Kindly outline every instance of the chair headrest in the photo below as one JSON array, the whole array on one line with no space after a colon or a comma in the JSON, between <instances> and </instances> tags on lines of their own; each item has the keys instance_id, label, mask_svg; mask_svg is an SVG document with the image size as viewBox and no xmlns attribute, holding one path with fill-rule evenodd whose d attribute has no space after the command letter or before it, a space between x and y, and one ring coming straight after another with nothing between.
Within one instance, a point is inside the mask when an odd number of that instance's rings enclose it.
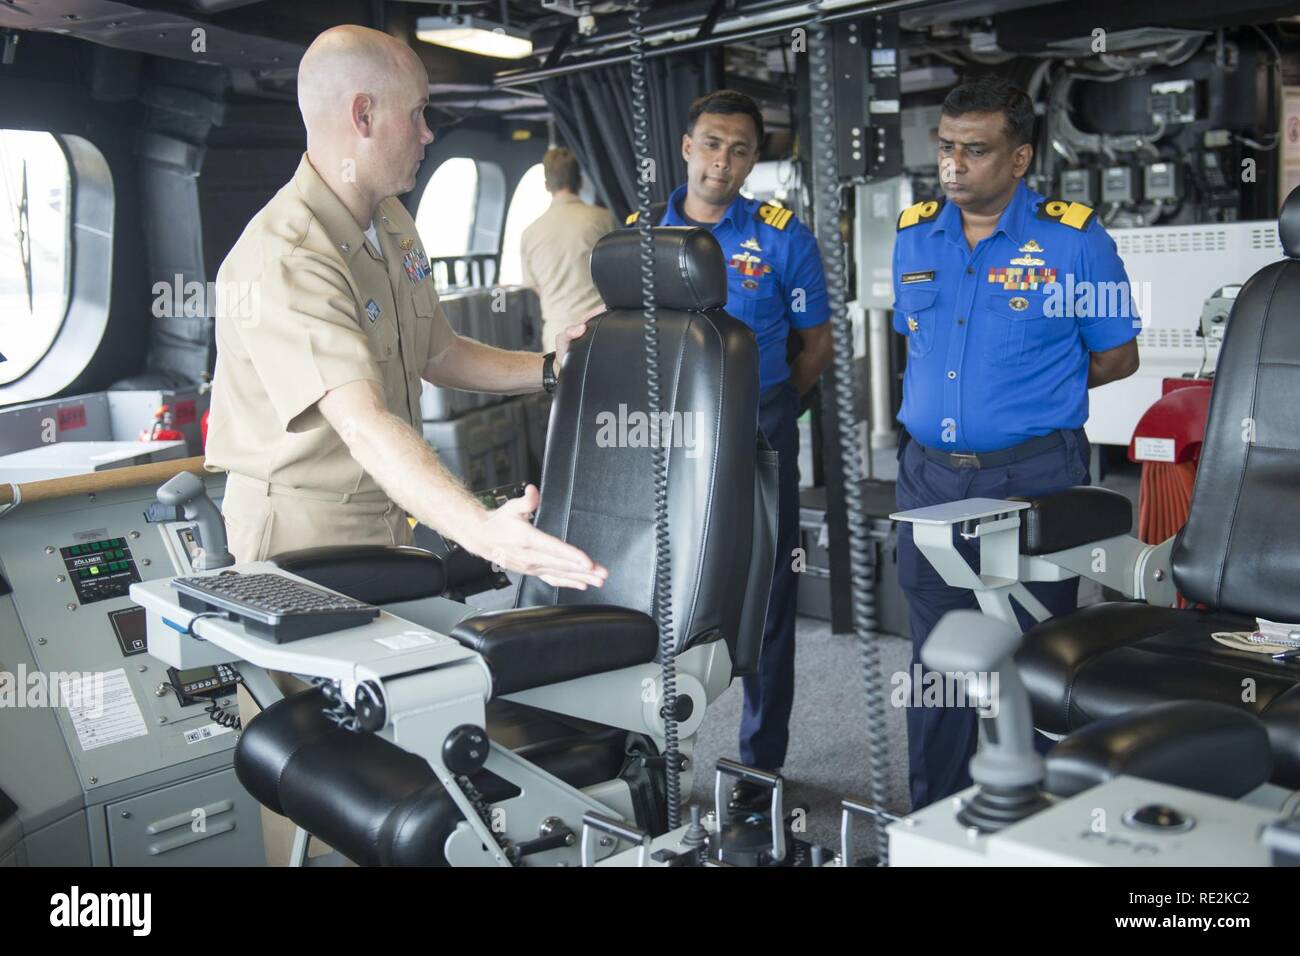
<instances>
[{"instance_id":1,"label":"chair headrest","mask_svg":"<svg viewBox=\"0 0 1300 956\"><path fill-rule=\"evenodd\" d=\"M1279 236L1285 255L1289 258L1300 258L1300 187L1293 189L1284 202L1279 214L1278 226Z\"/></svg>"},{"instance_id":2,"label":"chair headrest","mask_svg":"<svg viewBox=\"0 0 1300 956\"><path fill-rule=\"evenodd\" d=\"M727 298L727 275L721 247L709 232L696 228L672 227L655 227L652 231L654 242L655 304L661 308L684 311L702 311L723 306ZM641 309L641 244L638 229L618 229L605 235L594 247L591 260L592 277L607 309Z\"/></svg>"}]
</instances>

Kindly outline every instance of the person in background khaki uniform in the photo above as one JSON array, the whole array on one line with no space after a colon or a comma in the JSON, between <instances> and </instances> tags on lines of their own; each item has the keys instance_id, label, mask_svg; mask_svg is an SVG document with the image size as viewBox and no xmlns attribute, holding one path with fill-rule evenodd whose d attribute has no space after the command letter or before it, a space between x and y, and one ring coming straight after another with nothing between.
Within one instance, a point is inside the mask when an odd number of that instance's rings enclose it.
<instances>
[{"instance_id":1,"label":"person in background khaki uniform","mask_svg":"<svg viewBox=\"0 0 1300 956\"><path fill-rule=\"evenodd\" d=\"M216 329L217 354L205 467L228 473L223 509L231 553L242 563L301 548L349 544L401 545L413 541L408 514L497 565L564 587L602 586L608 572L579 550L534 528L528 518L538 505L537 488L489 512L445 469L419 432L421 379L439 386L502 393L531 392L543 388L544 366L556 374L570 342L584 332L579 324L557 336L554 356L500 350L456 335L443 315L414 222L396 196L412 189L431 134L424 120L429 78L413 50L382 32L344 25L319 35L298 67L298 99L307 133L307 151L293 177L250 222L219 270ZM268 862L285 863L292 827L265 810ZM250 720L258 708L240 687L241 714Z\"/></svg>"},{"instance_id":2,"label":"person in background khaki uniform","mask_svg":"<svg viewBox=\"0 0 1300 956\"><path fill-rule=\"evenodd\" d=\"M543 351L552 351L561 332L572 323L579 323L602 308L602 301L591 278L590 261L592 249L601 237L617 228L616 221L607 209L585 203L577 196L583 182L576 157L567 148L553 148L544 155L543 164L546 188L553 196L549 210L524 230L521 240L523 284L538 291L543 318Z\"/></svg>"}]
</instances>

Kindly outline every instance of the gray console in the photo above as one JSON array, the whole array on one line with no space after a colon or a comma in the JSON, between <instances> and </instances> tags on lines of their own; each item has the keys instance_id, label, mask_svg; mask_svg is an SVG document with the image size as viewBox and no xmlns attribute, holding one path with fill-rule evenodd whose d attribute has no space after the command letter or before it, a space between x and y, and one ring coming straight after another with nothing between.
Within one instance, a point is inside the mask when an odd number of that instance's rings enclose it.
<instances>
[{"instance_id":1,"label":"gray console","mask_svg":"<svg viewBox=\"0 0 1300 956\"><path fill-rule=\"evenodd\" d=\"M147 653L144 613L126 594L131 583L193 572L202 559L196 518L181 519L179 510L156 507L157 481L144 484L25 502L0 518L0 707L0 865L256 865L264 862L259 807L236 781L231 760L239 731L214 721L208 707L235 715L234 671L212 667L177 672ZM213 475L202 479L211 498L221 498L223 479Z\"/></svg>"}]
</instances>

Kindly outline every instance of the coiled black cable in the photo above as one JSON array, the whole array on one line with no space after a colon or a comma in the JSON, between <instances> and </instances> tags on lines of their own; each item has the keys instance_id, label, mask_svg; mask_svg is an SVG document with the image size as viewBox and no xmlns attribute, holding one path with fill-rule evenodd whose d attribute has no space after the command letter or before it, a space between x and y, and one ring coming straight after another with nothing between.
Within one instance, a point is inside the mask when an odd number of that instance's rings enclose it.
<instances>
[{"instance_id":1,"label":"coiled black cable","mask_svg":"<svg viewBox=\"0 0 1300 956\"><path fill-rule=\"evenodd\" d=\"M651 216L651 177L646 173L653 169L649 135L650 120L642 16L649 0L636 0L627 15L632 39L631 81L634 155L637 167L637 226L643 255L640 262L648 412L651 422L659 424L658 439L652 443L652 465L656 546L655 607L660 649L661 681L660 714L664 724L664 753L666 773L667 826L670 831L680 826L680 764L676 710L676 646L672 623L671 556L669 548L667 454L660 412L659 349L654 268L655 258Z\"/></svg>"},{"instance_id":2,"label":"coiled black cable","mask_svg":"<svg viewBox=\"0 0 1300 956\"><path fill-rule=\"evenodd\" d=\"M874 603L874 563L863 499L862 446L856 425L857 405L852 326L846 310L847 286L844 245L840 236L841 190L837 158L831 27L822 20L821 0L811 5L814 15L808 40L813 138L812 152L815 232L823 260L832 324L835 380L834 399L838 423L848 525L853 629L860 646L866 693L869 785L869 801L882 809L886 804L886 782L889 763L886 736L886 693L882 672ZM875 827L879 866L887 864L888 844L885 828L878 821Z\"/></svg>"},{"instance_id":3,"label":"coiled black cable","mask_svg":"<svg viewBox=\"0 0 1300 956\"><path fill-rule=\"evenodd\" d=\"M236 730L242 730L242 722L237 713L230 713L221 708L217 699L209 699L205 712L208 717L219 726Z\"/></svg>"}]
</instances>

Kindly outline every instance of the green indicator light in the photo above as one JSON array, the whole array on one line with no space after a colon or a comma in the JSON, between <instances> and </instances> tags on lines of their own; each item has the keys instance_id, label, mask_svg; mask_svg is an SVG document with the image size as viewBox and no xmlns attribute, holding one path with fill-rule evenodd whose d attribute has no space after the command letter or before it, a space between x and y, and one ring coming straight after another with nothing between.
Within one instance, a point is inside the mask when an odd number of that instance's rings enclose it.
<instances>
[{"instance_id":1,"label":"green indicator light","mask_svg":"<svg viewBox=\"0 0 1300 956\"><path fill-rule=\"evenodd\" d=\"M93 566L89 569L91 574L92 575L97 575L100 570L99 566Z\"/></svg>"}]
</instances>

